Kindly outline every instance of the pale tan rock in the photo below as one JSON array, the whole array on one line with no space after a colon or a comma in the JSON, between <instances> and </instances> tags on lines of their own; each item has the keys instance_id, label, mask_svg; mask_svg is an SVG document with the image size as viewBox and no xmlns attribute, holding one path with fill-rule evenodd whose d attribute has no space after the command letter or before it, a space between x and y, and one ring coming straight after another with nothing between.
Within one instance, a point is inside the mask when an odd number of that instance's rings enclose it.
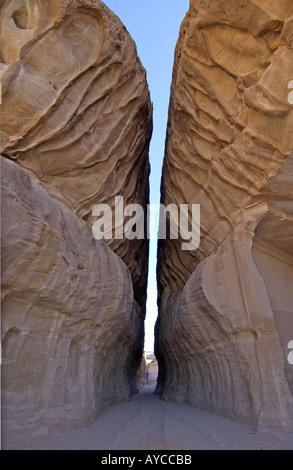
<instances>
[{"instance_id":1,"label":"pale tan rock","mask_svg":"<svg viewBox=\"0 0 293 470\"><path fill-rule=\"evenodd\" d=\"M31 419L37 424L41 418L45 425L82 425L94 420L101 408L115 401L127 400L136 389L136 371L142 354L148 257L148 240L129 240L125 238L107 241L110 247L94 239L91 228L95 219L91 214L95 204L106 203L113 207L116 195L123 196L125 205L133 202L145 207L148 202L148 150L152 127L152 109L144 70L137 55L135 44L118 18L99 0L7 0L0 3L0 70L2 90L1 120L2 190L2 281L3 411L6 419L19 420L19 425L28 424Z\"/></svg>"},{"instance_id":2,"label":"pale tan rock","mask_svg":"<svg viewBox=\"0 0 293 470\"><path fill-rule=\"evenodd\" d=\"M289 425L292 418L292 373L287 360L288 337L293 336L293 274L291 262L293 241L293 187L292 164L293 132L293 107L288 100L288 85L293 76L292 23L292 2L243 1L225 2L192 0L189 12L182 24L175 56L162 187L162 203L167 204L201 204L201 242L198 251L181 251L181 240L160 241L159 252L160 313L157 331L157 354L161 366L158 391L165 397L205 407L254 424ZM272 287L280 272L287 281ZM268 260L258 250L266 244ZM266 275L268 265L273 266L271 276Z\"/></svg>"},{"instance_id":3,"label":"pale tan rock","mask_svg":"<svg viewBox=\"0 0 293 470\"><path fill-rule=\"evenodd\" d=\"M142 356L137 370L136 376L136 380L137 386L139 390L143 390L144 387L146 383L147 374L147 370L145 358L146 357Z\"/></svg>"},{"instance_id":4,"label":"pale tan rock","mask_svg":"<svg viewBox=\"0 0 293 470\"><path fill-rule=\"evenodd\" d=\"M118 18L101 1L79 0L33 0L8 0L1 5L1 76L2 88L1 153L34 173L46 187L50 195L62 201L80 217L92 224L94 220L91 214L94 206L99 203L106 203L113 207L115 195L123 195L125 205L133 202L145 206L148 200L148 148L152 127L152 112L145 72L137 56L135 44ZM141 306L144 304L147 272L147 247L144 241L129 241L125 240L111 240L107 243L125 262L131 271L135 290L135 295Z\"/></svg>"},{"instance_id":5,"label":"pale tan rock","mask_svg":"<svg viewBox=\"0 0 293 470\"><path fill-rule=\"evenodd\" d=\"M94 240L89 226L61 203L50 197L38 183L32 180L26 171L14 163L3 158L2 165L2 356L3 417L25 418L33 412L48 425L82 425L93 421L103 406L116 401L129 399L131 388L135 383L134 353L141 347L139 334L142 320L141 310L134 299L130 273L124 262L101 241Z\"/></svg>"}]
</instances>

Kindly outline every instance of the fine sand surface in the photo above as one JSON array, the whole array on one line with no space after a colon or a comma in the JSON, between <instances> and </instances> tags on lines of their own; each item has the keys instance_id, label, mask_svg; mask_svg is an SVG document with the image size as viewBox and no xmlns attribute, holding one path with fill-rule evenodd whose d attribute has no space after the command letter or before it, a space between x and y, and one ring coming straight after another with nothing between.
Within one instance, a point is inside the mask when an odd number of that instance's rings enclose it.
<instances>
[{"instance_id":1,"label":"fine sand surface","mask_svg":"<svg viewBox=\"0 0 293 470\"><path fill-rule=\"evenodd\" d=\"M184 404L162 401L153 391L155 387L156 371L150 371L148 383L142 392L133 396L130 402L113 405L104 410L95 422L86 428L67 431L51 433L44 427L24 433L19 430L12 429L8 424L2 426L2 449L63 450L262 450L293 450L293 433L282 433L270 430L256 431L247 426L222 417L208 411L194 408Z\"/></svg>"}]
</instances>

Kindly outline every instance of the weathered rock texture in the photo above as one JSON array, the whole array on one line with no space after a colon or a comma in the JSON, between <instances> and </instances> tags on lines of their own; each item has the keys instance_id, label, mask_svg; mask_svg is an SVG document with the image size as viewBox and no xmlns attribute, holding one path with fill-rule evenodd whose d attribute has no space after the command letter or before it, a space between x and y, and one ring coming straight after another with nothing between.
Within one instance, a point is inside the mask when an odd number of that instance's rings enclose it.
<instances>
[{"instance_id":1,"label":"weathered rock texture","mask_svg":"<svg viewBox=\"0 0 293 470\"><path fill-rule=\"evenodd\" d=\"M1 126L1 153L35 174L46 188L50 195L60 200L79 216L89 223L93 222L91 212L96 203L107 203L113 207L115 195L123 195L125 205L134 202L145 206L148 196L148 148L152 125L151 115L152 111L144 70L137 56L135 44L119 20L100 1L80 0L14 0L5 2L1 9L1 78L3 98ZM124 239L109 241L109 245L125 262L132 274L136 297L140 304L144 304L147 269L147 251L143 240L128 242Z\"/></svg>"},{"instance_id":2,"label":"weathered rock texture","mask_svg":"<svg viewBox=\"0 0 293 470\"><path fill-rule=\"evenodd\" d=\"M162 185L162 203L167 204L201 204L201 244L197 251L181 251L181 240L169 240L160 243L158 266L160 312L157 327L157 354L160 364L158 390L164 398L187 402L196 406L201 406L256 425L286 426L292 417L292 367L287 363L288 343L293 337L293 274L292 265L293 243L293 180L292 169L293 127L293 107L288 100L288 85L293 76L293 9L291 0L274 2L245 0L229 2L192 0L189 12L182 25L176 50Z\"/></svg>"},{"instance_id":3,"label":"weathered rock texture","mask_svg":"<svg viewBox=\"0 0 293 470\"><path fill-rule=\"evenodd\" d=\"M90 228L95 219L90 214L95 204L106 203L113 207L115 195L123 195L125 204L133 203L148 204L148 149L152 126L152 110L144 70L137 56L135 45L122 23L100 1L80 0L68 1L10 0L1 3L1 72L2 94L1 116L2 186L2 271L3 417L37 420L56 425L82 425L93 420L102 407L114 401L128 399L135 386L136 370L142 354L147 272L148 246L146 240L127 240L123 238L115 242L95 241Z\"/></svg>"},{"instance_id":4,"label":"weathered rock texture","mask_svg":"<svg viewBox=\"0 0 293 470\"><path fill-rule=\"evenodd\" d=\"M2 289L3 355L2 382L5 392L3 398L4 412L20 409L39 411L44 421L56 424L67 421L71 424L84 424L93 419L103 406L113 401L128 399L130 392L131 366L131 355L140 347L138 336L141 326L141 312L133 297L133 288L130 273L124 262L101 241L94 240L89 226L67 208L50 197L37 181L32 181L27 172L14 163L4 159L2 163L2 202L4 214L2 220Z\"/></svg>"}]
</instances>

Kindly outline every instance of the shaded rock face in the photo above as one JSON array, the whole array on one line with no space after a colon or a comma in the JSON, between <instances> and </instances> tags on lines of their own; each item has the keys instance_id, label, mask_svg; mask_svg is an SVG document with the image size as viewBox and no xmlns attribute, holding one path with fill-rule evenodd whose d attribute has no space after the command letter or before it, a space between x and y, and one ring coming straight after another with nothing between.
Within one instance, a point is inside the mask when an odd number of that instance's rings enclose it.
<instances>
[{"instance_id":1,"label":"shaded rock face","mask_svg":"<svg viewBox=\"0 0 293 470\"><path fill-rule=\"evenodd\" d=\"M127 400L135 388L136 369L142 356L148 257L147 240L117 240L95 241L90 226L97 220L90 215L95 204L106 203L113 207L116 195L123 196L125 204L138 203L144 206L148 203L148 149L152 127L152 109L144 70L137 56L135 45L125 28L118 19L102 2L85 0L69 1L12 0L1 3L1 63L2 103L1 107L2 197L2 271L3 417L8 419L31 420L31 413L48 425L83 425L95 419L102 407L114 401Z\"/></svg>"},{"instance_id":2,"label":"shaded rock face","mask_svg":"<svg viewBox=\"0 0 293 470\"><path fill-rule=\"evenodd\" d=\"M292 366L287 361L289 341L293 339L293 283L292 258L293 236L293 190L292 161L293 135L293 106L288 102L289 84L293 77L292 2L286 0L269 5L264 1L235 1L227 8L226 2L193 0L186 18L182 24L175 57L162 185L162 203L167 204L201 204L201 242L198 251L181 251L181 240L161 241L159 247L158 271L160 311L157 327L156 345L160 371L157 391L164 397L208 408L231 417L257 425L287 426L292 422Z\"/></svg>"},{"instance_id":3,"label":"shaded rock face","mask_svg":"<svg viewBox=\"0 0 293 470\"><path fill-rule=\"evenodd\" d=\"M3 397L4 413L23 409L36 411L46 423L84 424L96 417L102 406L118 400L127 400L131 390L131 356L140 347L139 334L141 326L141 312L133 296L133 288L130 273L124 262L101 241L94 240L89 226L64 206L49 196L39 183L31 179L27 172L14 163L4 159L2 163L2 202L4 214L2 221L2 269L3 355L2 382L5 392Z\"/></svg>"}]
</instances>

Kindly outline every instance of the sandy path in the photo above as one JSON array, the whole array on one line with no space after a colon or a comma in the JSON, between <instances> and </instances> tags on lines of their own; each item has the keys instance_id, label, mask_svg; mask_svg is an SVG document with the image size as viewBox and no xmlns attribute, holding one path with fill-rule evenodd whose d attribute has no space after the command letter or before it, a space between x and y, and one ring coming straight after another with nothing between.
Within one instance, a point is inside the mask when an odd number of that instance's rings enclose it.
<instances>
[{"instance_id":1,"label":"sandy path","mask_svg":"<svg viewBox=\"0 0 293 470\"><path fill-rule=\"evenodd\" d=\"M86 428L50 434L45 427L26 434L2 428L2 449L18 449L95 450L210 450L225 449L229 450L240 449L249 450L268 449L293 450L293 434L276 432L269 430L256 432L247 426L222 417L208 411L192 408L187 405L161 401L158 396L153 394L155 380L151 373L150 382L142 392L132 397L130 402L113 405L103 411L95 422Z\"/></svg>"}]
</instances>

